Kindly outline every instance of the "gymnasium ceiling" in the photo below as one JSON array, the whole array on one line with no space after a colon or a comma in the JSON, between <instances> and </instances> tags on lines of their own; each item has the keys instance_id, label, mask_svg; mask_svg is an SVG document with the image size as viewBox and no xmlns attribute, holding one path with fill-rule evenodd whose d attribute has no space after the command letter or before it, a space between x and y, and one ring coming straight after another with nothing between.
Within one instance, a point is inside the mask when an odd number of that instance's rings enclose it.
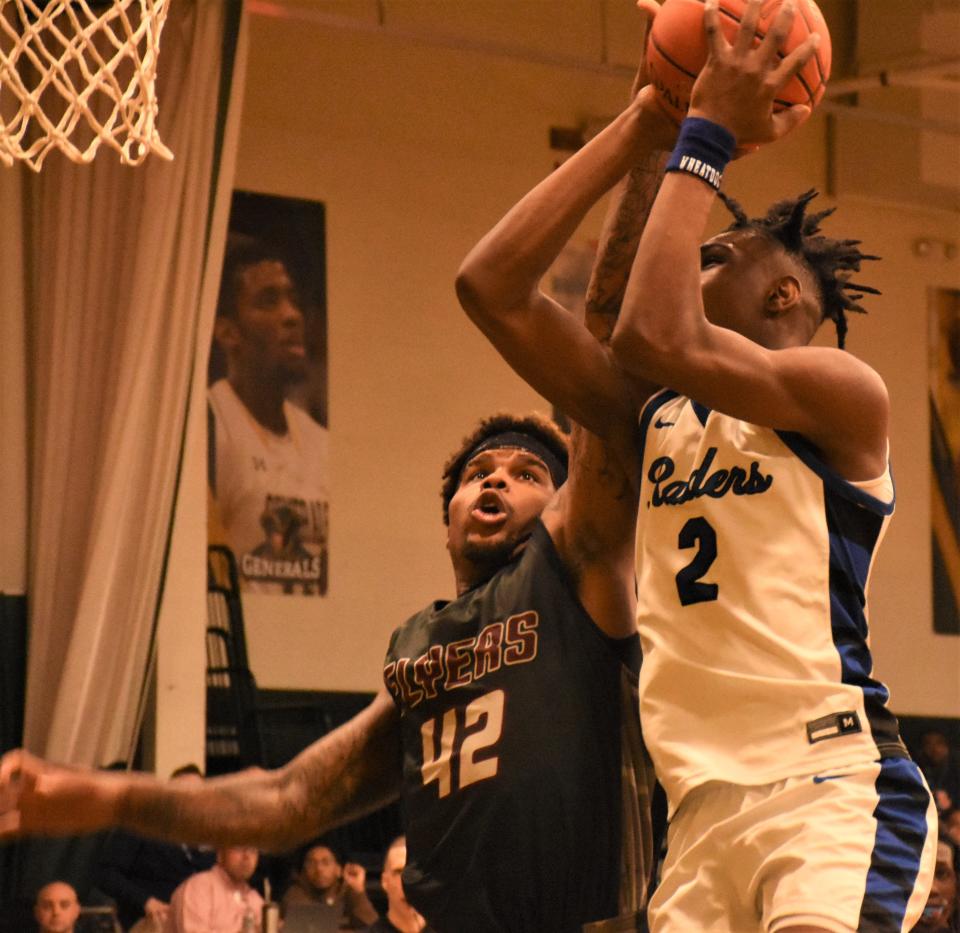
<instances>
[{"instance_id":1,"label":"gymnasium ceiling","mask_svg":"<svg viewBox=\"0 0 960 933\"><path fill-rule=\"evenodd\" d=\"M960 0L818 0L832 32L833 74L822 108L831 115L829 142L837 190L960 212ZM587 71L632 76L636 57L637 19L630 0L246 0L251 15L288 18L331 29L355 32L374 32L397 41L476 52ZM871 152L883 155L881 160L868 157Z\"/></svg>"}]
</instances>

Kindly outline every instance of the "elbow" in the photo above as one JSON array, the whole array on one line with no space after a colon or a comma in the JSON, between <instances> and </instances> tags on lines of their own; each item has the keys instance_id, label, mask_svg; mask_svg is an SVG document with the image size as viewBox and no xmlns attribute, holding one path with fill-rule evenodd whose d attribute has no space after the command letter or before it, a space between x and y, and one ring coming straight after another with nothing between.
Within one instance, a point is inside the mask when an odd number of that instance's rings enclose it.
<instances>
[{"instance_id":1,"label":"elbow","mask_svg":"<svg viewBox=\"0 0 960 933\"><path fill-rule=\"evenodd\" d=\"M661 322L651 314L630 321L629 326L617 326L611 339L611 350L616 363L625 374L658 384L667 384L671 377L684 368L695 353L696 336L683 329L680 322L670 318Z\"/></svg>"},{"instance_id":2,"label":"elbow","mask_svg":"<svg viewBox=\"0 0 960 933\"><path fill-rule=\"evenodd\" d=\"M455 280L456 295L462 308L470 319L488 336L498 331L529 298L525 283L519 285L512 276L486 258L470 254L462 263Z\"/></svg>"},{"instance_id":3,"label":"elbow","mask_svg":"<svg viewBox=\"0 0 960 933\"><path fill-rule=\"evenodd\" d=\"M657 346L642 329L631 327L627 328L618 326L612 335L610 344L613 357L620 368L630 375L647 378L657 359Z\"/></svg>"},{"instance_id":4,"label":"elbow","mask_svg":"<svg viewBox=\"0 0 960 933\"><path fill-rule=\"evenodd\" d=\"M462 308L472 320L476 320L489 306L489 302L482 284L483 279L469 256L463 263L457 273L455 281L455 289L458 300Z\"/></svg>"},{"instance_id":5,"label":"elbow","mask_svg":"<svg viewBox=\"0 0 960 933\"><path fill-rule=\"evenodd\" d=\"M482 327L483 321L489 321L496 318L498 309L502 306L497 268L491 262L490 258L479 247L475 247L464 259L457 273L455 281L455 289L459 303L470 319Z\"/></svg>"}]
</instances>

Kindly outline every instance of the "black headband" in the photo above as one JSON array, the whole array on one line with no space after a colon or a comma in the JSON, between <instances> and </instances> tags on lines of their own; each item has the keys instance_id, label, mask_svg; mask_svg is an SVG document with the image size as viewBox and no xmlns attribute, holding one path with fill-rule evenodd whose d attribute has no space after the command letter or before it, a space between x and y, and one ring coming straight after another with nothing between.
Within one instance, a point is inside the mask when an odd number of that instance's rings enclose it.
<instances>
[{"instance_id":1,"label":"black headband","mask_svg":"<svg viewBox=\"0 0 960 933\"><path fill-rule=\"evenodd\" d=\"M467 454L463 461L464 467L482 452L495 449L512 448L524 450L534 455L544 463L548 470L555 487L559 488L567 479L567 467L555 453L544 443L532 435L516 431L508 431L492 435L482 440Z\"/></svg>"}]
</instances>

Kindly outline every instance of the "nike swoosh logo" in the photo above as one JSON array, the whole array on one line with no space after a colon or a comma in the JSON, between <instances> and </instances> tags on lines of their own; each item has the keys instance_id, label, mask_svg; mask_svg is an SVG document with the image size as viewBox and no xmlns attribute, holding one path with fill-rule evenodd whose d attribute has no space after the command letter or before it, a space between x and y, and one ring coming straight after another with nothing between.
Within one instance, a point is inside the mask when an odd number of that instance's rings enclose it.
<instances>
[{"instance_id":1,"label":"nike swoosh logo","mask_svg":"<svg viewBox=\"0 0 960 933\"><path fill-rule=\"evenodd\" d=\"M675 422L668 422L661 420L659 417L655 422L655 428L659 429L670 426L674 426Z\"/></svg>"},{"instance_id":2,"label":"nike swoosh logo","mask_svg":"<svg viewBox=\"0 0 960 933\"><path fill-rule=\"evenodd\" d=\"M815 784L820 784L830 780L835 780L852 776L849 774L838 774L840 775L817 776L812 777Z\"/></svg>"}]
</instances>

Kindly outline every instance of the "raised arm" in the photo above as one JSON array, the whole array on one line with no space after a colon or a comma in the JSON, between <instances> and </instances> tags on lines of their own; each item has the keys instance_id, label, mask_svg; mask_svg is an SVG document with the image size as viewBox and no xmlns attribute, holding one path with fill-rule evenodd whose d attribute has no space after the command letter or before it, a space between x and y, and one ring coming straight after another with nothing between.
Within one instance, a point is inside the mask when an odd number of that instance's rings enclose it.
<instances>
[{"instance_id":1,"label":"raised arm","mask_svg":"<svg viewBox=\"0 0 960 933\"><path fill-rule=\"evenodd\" d=\"M568 480L544 518L560 554L575 581L581 603L601 629L613 637L627 637L635 632L634 542L639 490L637 447L638 424L636 407L654 387L637 378L627 387L635 403L623 420L609 425L603 439L574 422ZM607 345L617 319L638 243L662 177L667 153L653 152L642 164L633 166L611 194L585 299L585 325L596 341Z\"/></svg>"},{"instance_id":2,"label":"raised arm","mask_svg":"<svg viewBox=\"0 0 960 933\"><path fill-rule=\"evenodd\" d=\"M457 280L457 292L464 309L516 372L534 388L577 421L601 435L630 416L635 404L605 349L577 319L540 290L541 279L590 208L632 168L633 198L640 190L650 203L659 178L661 152L671 145L675 129L667 123L653 103L651 89L646 87L611 124L531 191L477 244L462 264Z\"/></svg>"},{"instance_id":3,"label":"raised arm","mask_svg":"<svg viewBox=\"0 0 960 933\"><path fill-rule=\"evenodd\" d=\"M609 635L622 638L634 633L634 536L639 485L636 449L637 409L654 386L635 376L629 381L611 357L608 345L641 234L662 177L667 152L677 133L655 105L652 88L642 88L638 77L625 112L519 202L471 252L459 272L457 290L464 308L515 370L574 420L568 480L542 518L575 582L581 602L598 625ZM539 282L589 209L614 184L585 301L585 322L540 291ZM642 4L652 14L655 4Z\"/></svg>"},{"instance_id":4,"label":"raised arm","mask_svg":"<svg viewBox=\"0 0 960 933\"><path fill-rule=\"evenodd\" d=\"M73 835L118 825L140 834L176 842L220 845L250 844L267 851L283 851L336 826L366 814L398 798L401 779L399 715L389 695L382 689L364 711L305 750L284 767L274 771L250 770L201 782L161 781L146 775L113 773L52 765L22 751L9 752L0 762L0 837L35 835Z\"/></svg>"},{"instance_id":5,"label":"raised arm","mask_svg":"<svg viewBox=\"0 0 960 933\"><path fill-rule=\"evenodd\" d=\"M699 177L681 170L667 173L641 241L613 341L615 358L628 371L652 378L710 407L753 423L802 433L820 447L828 462L851 480L879 475L885 465L888 400L882 382L869 367L840 350L805 346L819 323L820 305L806 312L803 305L817 295L817 284L800 269L768 292L751 293L751 280L740 274L725 293L718 291L734 269L764 272L772 254L763 237L717 239L700 248L715 193L713 187ZM780 61L777 53L794 15L788 2L757 50L750 47L761 0L750 0L734 44L727 43L718 26L717 0L707 0L704 17L711 54L693 90L690 116L707 120L712 143L721 127L731 133L730 144L768 142L781 137L810 113L806 106L773 113L775 92L814 53L814 37ZM786 323L789 314L809 314L809 332L799 340ZM703 296L709 297L706 315Z\"/></svg>"}]
</instances>

